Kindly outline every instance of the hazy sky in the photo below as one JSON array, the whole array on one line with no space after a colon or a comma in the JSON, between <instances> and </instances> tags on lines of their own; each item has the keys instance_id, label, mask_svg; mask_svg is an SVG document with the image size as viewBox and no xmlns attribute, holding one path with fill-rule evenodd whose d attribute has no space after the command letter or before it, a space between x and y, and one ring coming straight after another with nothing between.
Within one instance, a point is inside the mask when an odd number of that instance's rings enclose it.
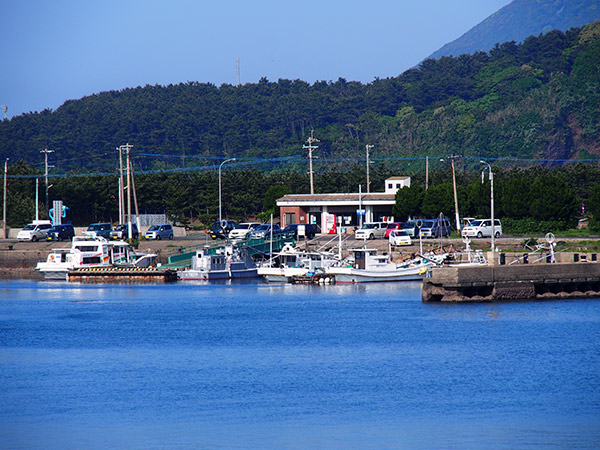
<instances>
[{"instance_id":1,"label":"hazy sky","mask_svg":"<svg viewBox=\"0 0 600 450\"><path fill-rule=\"evenodd\" d=\"M9 117L26 112L57 108L65 101L104 91L154 84L166 85L189 81L210 82L218 85L236 83L236 59L240 59L241 83L254 83L264 76L272 82L282 78L303 80L312 83L319 80L334 81L340 78L368 83L376 78L393 77L414 66L444 44L457 38L511 0L303 0L206 1L198 0L2 0L0 4L2 31L0 42L0 104L7 105Z\"/></svg>"}]
</instances>

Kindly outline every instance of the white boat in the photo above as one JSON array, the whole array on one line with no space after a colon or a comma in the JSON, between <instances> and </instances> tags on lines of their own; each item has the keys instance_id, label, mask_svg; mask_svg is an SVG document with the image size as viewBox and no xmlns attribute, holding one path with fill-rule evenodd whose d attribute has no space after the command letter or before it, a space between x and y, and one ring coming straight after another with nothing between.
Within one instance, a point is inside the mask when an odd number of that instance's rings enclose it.
<instances>
[{"instance_id":1,"label":"white boat","mask_svg":"<svg viewBox=\"0 0 600 450\"><path fill-rule=\"evenodd\" d=\"M53 249L48 255L46 261L36 263L36 270L47 280L66 280L69 272L76 269L83 268L133 267L150 267L158 255L151 253L139 253L125 241L114 241L110 242L101 237L87 238L76 236L73 240L70 248L61 248Z\"/></svg>"},{"instance_id":2,"label":"white boat","mask_svg":"<svg viewBox=\"0 0 600 450\"><path fill-rule=\"evenodd\" d=\"M213 280L226 279L249 278L258 277L256 264L244 249L240 249L232 245L228 245L219 249L213 254L207 249L198 249L192 259L191 267L178 272L178 280Z\"/></svg>"},{"instance_id":3,"label":"white boat","mask_svg":"<svg viewBox=\"0 0 600 450\"><path fill-rule=\"evenodd\" d=\"M399 263L395 263L391 261L390 255L378 255L376 249L354 249L354 264L337 267L330 267L325 269L325 274L334 276L336 283L386 282L393 281L402 281L421 280L429 274L432 267L440 262L442 257L433 256L429 257L419 256L413 259Z\"/></svg>"},{"instance_id":4,"label":"white boat","mask_svg":"<svg viewBox=\"0 0 600 450\"><path fill-rule=\"evenodd\" d=\"M287 243L276 256L258 268L258 274L262 276L269 282L288 282L292 277L303 276L316 270L322 270L339 262L339 256L332 253L301 251Z\"/></svg>"}]
</instances>

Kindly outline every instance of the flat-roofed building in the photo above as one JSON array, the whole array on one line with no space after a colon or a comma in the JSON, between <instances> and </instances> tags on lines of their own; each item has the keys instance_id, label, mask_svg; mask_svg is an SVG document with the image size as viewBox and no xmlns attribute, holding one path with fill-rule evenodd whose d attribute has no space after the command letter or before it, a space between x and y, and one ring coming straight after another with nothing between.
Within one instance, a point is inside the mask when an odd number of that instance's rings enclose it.
<instances>
[{"instance_id":1,"label":"flat-roofed building","mask_svg":"<svg viewBox=\"0 0 600 450\"><path fill-rule=\"evenodd\" d=\"M341 227L355 227L365 222L380 221L393 221L392 209L395 202L395 197L398 189L410 186L410 177L392 177L385 180L385 191L373 193L342 193L320 194L289 194L277 200L277 205L280 209L281 223L282 227L292 223L313 223L318 225L325 234L330 231L334 223L341 223Z\"/></svg>"}]
</instances>

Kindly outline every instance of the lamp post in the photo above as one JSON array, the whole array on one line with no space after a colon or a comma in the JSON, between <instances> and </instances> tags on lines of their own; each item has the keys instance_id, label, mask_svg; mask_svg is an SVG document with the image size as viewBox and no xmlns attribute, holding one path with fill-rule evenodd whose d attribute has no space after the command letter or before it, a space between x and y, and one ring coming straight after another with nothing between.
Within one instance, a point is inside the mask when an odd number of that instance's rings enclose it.
<instances>
[{"instance_id":1,"label":"lamp post","mask_svg":"<svg viewBox=\"0 0 600 450\"><path fill-rule=\"evenodd\" d=\"M492 233L491 240L492 260L495 260L495 236L496 232L495 228L494 209L494 204L493 181L493 174L492 169L490 164L480 159L480 164L486 165L489 173L490 187L490 197L491 217ZM482 171L482 184L483 182L483 177L486 167Z\"/></svg>"},{"instance_id":2,"label":"lamp post","mask_svg":"<svg viewBox=\"0 0 600 450\"><path fill-rule=\"evenodd\" d=\"M228 162L237 160L235 159L237 158L231 158L222 162L219 166L218 174L219 190L219 224L221 224L222 218L222 212L221 193L222 192L221 185L221 170L223 165Z\"/></svg>"},{"instance_id":3,"label":"lamp post","mask_svg":"<svg viewBox=\"0 0 600 450\"><path fill-rule=\"evenodd\" d=\"M46 211L48 212L50 208L49 203L49 198L48 191L50 186L48 184L48 169L55 166L49 166L48 163L48 154L50 153L54 153L54 150L50 150L46 149L40 151L40 153L43 153L45 158L45 183L46 189L45 187L46 205Z\"/></svg>"}]
</instances>

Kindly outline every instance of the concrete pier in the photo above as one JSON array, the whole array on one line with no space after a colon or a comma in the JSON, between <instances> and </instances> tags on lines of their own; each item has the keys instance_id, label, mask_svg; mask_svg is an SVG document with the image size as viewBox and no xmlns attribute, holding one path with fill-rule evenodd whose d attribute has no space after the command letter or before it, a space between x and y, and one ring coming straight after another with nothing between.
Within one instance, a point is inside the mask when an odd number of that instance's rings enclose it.
<instances>
[{"instance_id":1,"label":"concrete pier","mask_svg":"<svg viewBox=\"0 0 600 450\"><path fill-rule=\"evenodd\" d=\"M494 265L482 266L433 268L432 276L423 280L422 302L465 302L506 301L532 299L576 298L589 297L600 297L600 264L596 262L576 262L574 263L537 264Z\"/></svg>"},{"instance_id":2,"label":"concrete pier","mask_svg":"<svg viewBox=\"0 0 600 450\"><path fill-rule=\"evenodd\" d=\"M72 281L92 283L117 282L173 282L177 280L177 273L174 269L162 268L82 268L70 271L68 275L68 281Z\"/></svg>"}]
</instances>

